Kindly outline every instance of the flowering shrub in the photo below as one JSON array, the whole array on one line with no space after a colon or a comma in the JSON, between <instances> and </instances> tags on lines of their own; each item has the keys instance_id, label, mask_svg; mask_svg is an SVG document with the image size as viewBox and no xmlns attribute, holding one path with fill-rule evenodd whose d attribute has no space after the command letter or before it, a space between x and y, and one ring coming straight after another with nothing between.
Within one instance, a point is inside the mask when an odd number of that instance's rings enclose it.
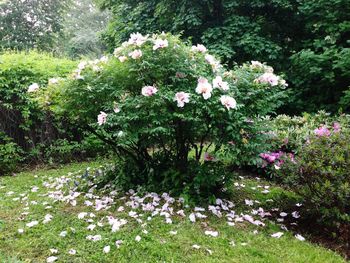
<instances>
[{"instance_id":1,"label":"flowering shrub","mask_svg":"<svg viewBox=\"0 0 350 263\"><path fill-rule=\"evenodd\" d=\"M260 155L261 160L258 166L262 168L273 177L286 160L293 162L295 162L295 155L297 155L303 151L303 147L310 142L310 138L315 137L328 137L335 133L337 133L349 126L350 122L350 115L331 116L323 111L313 115L305 114L303 116L293 117L284 115L280 115L273 119L268 121L268 125L270 130L267 134L265 145L269 147L268 151L262 152ZM288 177L292 183L294 174L288 173L284 177L284 181Z\"/></svg>"},{"instance_id":2,"label":"flowering shrub","mask_svg":"<svg viewBox=\"0 0 350 263\"><path fill-rule=\"evenodd\" d=\"M208 167L219 166L222 161L219 151L225 152L232 146L228 142L237 140L237 136L243 127L250 126L248 119L257 116L259 109L264 114L280 104L278 94L286 85L280 77L273 75L272 69L260 63L256 65L247 64L228 73L214 56L210 55L204 46L200 45L192 47L180 41L178 37L167 34L144 36L137 33L131 35L129 40L116 49L113 56L87 62L81 62L70 78L57 88L58 96L52 99L49 93L45 95L51 108L68 116L82 127L93 132L114 148L120 158L125 160L125 165L122 180L127 181L129 185L146 184L179 190L186 188L196 192L217 190L229 181L225 173L214 175L214 169ZM264 97L257 99L262 94L275 94L274 98L264 103ZM259 79L268 68L271 74L265 78ZM208 173L199 172L198 167L202 170Z\"/></svg>"},{"instance_id":3,"label":"flowering shrub","mask_svg":"<svg viewBox=\"0 0 350 263\"><path fill-rule=\"evenodd\" d=\"M343 230L349 229L350 225L350 158L350 132L349 125L343 126L338 123L334 128L323 126L315 130L313 135L310 136L308 142L302 146L294 161L288 160L280 168L277 172L278 177L292 188L304 198L304 205L306 212L320 223Z\"/></svg>"}]
</instances>

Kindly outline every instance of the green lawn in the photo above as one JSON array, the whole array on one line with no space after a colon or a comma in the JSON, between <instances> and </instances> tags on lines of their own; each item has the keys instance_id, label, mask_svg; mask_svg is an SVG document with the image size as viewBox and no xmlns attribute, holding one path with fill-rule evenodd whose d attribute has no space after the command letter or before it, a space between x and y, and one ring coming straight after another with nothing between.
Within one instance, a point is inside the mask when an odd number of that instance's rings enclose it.
<instances>
[{"instance_id":1,"label":"green lawn","mask_svg":"<svg viewBox=\"0 0 350 263\"><path fill-rule=\"evenodd\" d=\"M44 188L43 183L62 176L72 177L82 174L87 167L98 167L100 163L95 162L68 165L56 170L40 170L18 174L16 177L0 177L0 262L45 262L49 256L57 256L57 262L241 262L346 262L341 256L331 251L306 241L300 241L294 237L293 233L283 231L284 235L279 239L271 237L273 233L281 231L278 225L269 221L264 221L265 227L256 226L249 223L238 223L234 226L229 226L225 217L219 218L207 212L202 212L209 218L199 219L193 224L188 217L190 213L189 208L185 209L186 219L174 214L171 218L173 224L166 224L163 216L154 216L149 222L150 213L144 212L139 209L134 209L138 214L142 222L138 222L128 214L132 209L125 204L126 199L120 199L122 195L114 198L114 202L108 210L95 211L93 207L84 205L84 198L83 194L77 198L77 205L73 206L64 202L55 202L47 196L47 192L60 190ZM241 203L244 198L257 199L264 202L275 195L281 189L271 186L270 193L262 194L260 190L250 188L268 183L249 179L242 179L238 182L246 185L241 194L236 189L237 197L233 202ZM119 231L113 233L105 218L102 222L103 226L97 226L98 222L108 214L120 219L125 219L129 222L121 227ZM97 216L92 218L88 216L83 219L78 218L79 212L92 212ZM85 239L89 235L101 235L102 239L95 242ZM216 237L205 235L205 230L214 230L220 234ZM42 222L46 214L53 215L52 220L46 224ZM25 224L36 219L40 224L30 228ZM96 228L92 231L87 229L88 224L97 224ZM102 249L110 244L110 253L104 253ZM124 241L118 249L115 244L118 239ZM76 254L72 255L67 252L71 249L76 250ZM121 205L125 207L125 211L116 211ZM65 237L60 236L61 231L68 231ZM58 254L51 253L50 249L58 249ZM138 235L142 238L138 243L134 238ZM35 193L30 190L35 186L39 188ZM23 234L18 233L18 229L25 229ZM192 245L199 245L200 249L195 249ZM180 209L174 204L174 211ZM24 212L29 212L29 215L20 215ZM233 209L239 211L240 205ZM169 231L178 231L175 235ZM91 222L85 222L89 218Z\"/></svg>"}]
</instances>

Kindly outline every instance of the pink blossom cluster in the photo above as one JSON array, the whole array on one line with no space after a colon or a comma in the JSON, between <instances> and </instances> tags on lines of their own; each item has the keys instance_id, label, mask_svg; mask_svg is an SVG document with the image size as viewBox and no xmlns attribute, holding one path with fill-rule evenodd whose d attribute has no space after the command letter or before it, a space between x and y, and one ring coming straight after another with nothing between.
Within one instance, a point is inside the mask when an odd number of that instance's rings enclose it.
<instances>
[{"instance_id":1,"label":"pink blossom cluster","mask_svg":"<svg viewBox=\"0 0 350 263\"><path fill-rule=\"evenodd\" d=\"M295 162L295 157L293 153L288 153L281 151L277 151L279 152L275 152L269 153L270 152L265 153L261 153L260 156L264 161L263 168L267 166L269 164L274 165L275 169L280 169L280 168L283 164L284 163L286 158L288 158L293 162Z\"/></svg>"},{"instance_id":2,"label":"pink blossom cluster","mask_svg":"<svg viewBox=\"0 0 350 263\"><path fill-rule=\"evenodd\" d=\"M314 133L319 137L329 137L331 134L331 130L326 127L325 125L321 125L320 127L314 130ZM341 127L339 123L337 122L335 122L332 127L334 133L337 133L341 131Z\"/></svg>"}]
</instances>

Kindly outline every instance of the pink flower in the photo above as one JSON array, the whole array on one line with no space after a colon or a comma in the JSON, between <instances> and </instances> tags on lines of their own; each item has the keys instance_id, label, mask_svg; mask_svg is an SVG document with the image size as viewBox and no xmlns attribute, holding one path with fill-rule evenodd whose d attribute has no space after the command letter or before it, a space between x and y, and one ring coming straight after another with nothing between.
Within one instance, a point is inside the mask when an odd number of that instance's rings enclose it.
<instances>
[{"instance_id":1,"label":"pink flower","mask_svg":"<svg viewBox=\"0 0 350 263\"><path fill-rule=\"evenodd\" d=\"M189 103L189 99L190 95L191 94L183 92L179 92L175 94L174 101L177 101L177 106L180 107L184 107L185 103Z\"/></svg>"},{"instance_id":2,"label":"pink flower","mask_svg":"<svg viewBox=\"0 0 350 263\"><path fill-rule=\"evenodd\" d=\"M196 91L198 94L202 94L204 99L206 100L211 97L212 87L212 86L208 81L206 78L200 77L198 80L198 84L196 90Z\"/></svg>"},{"instance_id":3,"label":"pink flower","mask_svg":"<svg viewBox=\"0 0 350 263\"><path fill-rule=\"evenodd\" d=\"M203 53L207 52L207 48L203 45L201 44L196 45L198 46L192 46L191 50L195 52L199 52Z\"/></svg>"},{"instance_id":4,"label":"pink flower","mask_svg":"<svg viewBox=\"0 0 350 263\"><path fill-rule=\"evenodd\" d=\"M213 81L213 86L214 88L218 88L222 90L228 90L229 88L229 86L227 82L223 81L221 76L217 76Z\"/></svg>"},{"instance_id":5,"label":"pink flower","mask_svg":"<svg viewBox=\"0 0 350 263\"><path fill-rule=\"evenodd\" d=\"M336 121L333 125L333 129L335 133L337 133L341 131L341 125L337 122Z\"/></svg>"},{"instance_id":6,"label":"pink flower","mask_svg":"<svg viewBox=\"0 0 350 263\"><path fill-rule=\"evenodd\" d=\"M118 58L121 63L125 62L127 59L127 57L125 56L119 56Z\"/></svg>"},{"instance_id":7,"label":"pink flower","mask_svg":"<svg viewBox=\"0 0 350 263\"><path fill-rule=\"evenodd\" d=\"M128 39L128 44L134 44L138 46L140 46L145 42L147 41L147 36L143 36L143 35L137 32L138 33L132 33L130 36L129 41Z\"/></svg>"},{"instance_id":8,"label":"pink flower","mask_svg":"<svg viewBox=\"0 0 350 263\"><path fill-rule=\"evenodd\" d=\"M330 132L328 128L324 126L322 126L314 130L315 134L320 137L327 136L327 137L330 136Z\"/></svg>"},{"instance_id":9,"label":"pink flower","mask_svg":"<svg viewBox=\"0 0 350 263\"><path fill-rule=\"evenodd\" d=\"M130 51L129 56L132 57L134 59L138 59L138 58L142 57L142 51L140 50L135 50L131 52Z\"/></svg>"},{"instance_id":10,"label":"pink flower","mask_svg":"<svg viewBox=\"0 0 350 263\"><path fill-rule=\"evenodd\" d=\"M280 78L274 74L267 72L269 73L265 73L255 80L255 81L259 83L268 84L272 86L274 86L278 85L279 81Z\"/></svg>"},{"instance_id":11,"label":"pink flower","mask_svg":"<svg viewBox=\"0 0 350 263\"><path fill-rule=\"evenodd\" d=\"M215 157L211 155L207 152L205 152L204 155L204 161L215 161Z\"/></svg>"},{"instance_id":12,"label":"pink flower","mask_svg":"<svg viewBox=\"0 0 350 263\"><path fill-rule=\"evenodd\" d=\"M27 91L30 92L34 92L38 90L39 89L39 85L36 83L34 83L29 86Z\"/></svg>"},{"instance_id":13,"label":"pink flower","mask_svg":"<svg viewBox=\"0 0 350 263\"><path fill-rule=\"evenodd\" d=\"M224 105L228 110L232 109L235 109L237 105L236 100L233 98L229 96L225 95L224 95L222 96L221 96L220 100L223 106Z\"/></svg>"},{"instance_id":14,"label":"pink flower","mask_svg":"<svg viewBox=\"0 0 350 263\"><path fill-rule=\"evenodd\" d=\"M156 49L168 47L168 40L156 39L158 40L155 40L153 48L153 50L158 50Z\"/></svg>"},{"instance_id":15,"label":"pink flower","mask_svg":"<svg viewBox=\"0 0 350 263\"><path fill-rule=\"evenodd\" d=\"M159 90L156 87L152 86L146 86L142 88L142 92L141 92L143 96L147 96L148 97L153 95Z\"/></svg>"},{"instance_id":16,"label":"pink flower","mask_svg":"<svg viewBox=\"0 0 350 263\"><path fill-rule=\"evenodd\" d=\"M211 65L214 71L217 70L218 66L219 68L219 63L214 57L214 56L207 54L205 56L206 61Z\"/></svg>"},{"instance_id":17,"label":"pink flower","mask_svg":"<svg viewBox=\"0 0 350 263\"><path fill-rule=\"evenodd\" d=\"M107 120L107 116L108 116L105 112L101 111L100 114L99 113L97 120L98 118L98 123L100 126L104 124L104 122L105 124Z\"/></svg>"}]
</instances>

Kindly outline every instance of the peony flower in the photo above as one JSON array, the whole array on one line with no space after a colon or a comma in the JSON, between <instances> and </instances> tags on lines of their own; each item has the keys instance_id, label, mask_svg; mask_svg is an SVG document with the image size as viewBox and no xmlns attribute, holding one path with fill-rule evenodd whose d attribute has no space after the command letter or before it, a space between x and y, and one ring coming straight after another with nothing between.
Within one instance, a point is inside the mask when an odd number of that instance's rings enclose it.
<instances>
[{"instance_id":1,"label":"peony flower","mask_svg":"<svg viewBox=\"0 0 350 263\"><path fill-rule=\"evenodd\" d=\"M153 48L153 50L158 50L156 49L168 47L168 40L156 39L158 40L155 40Z\"/></svg>"},{"instance_id":2,"label":"peony flower","mask_svg":"<svg viewBox=\"0 0 350 263\"><path fill-rule=\"evenodd\" d=\"M206 61L211 65L214 71L217 70L218 66L219 68L219 63L214 57L214 56L207 54L205 56Z\"/></svg>"},{"instance_id":3,"label":"peony flower","mask_svg":"<svg viewBox=\"0 0 350 263\"><path fill-rule=\"evenodd\" d=\"M127 59L127 57L125 56L119 56L118 58L121 63L125 62Z\"/></svg>"},{"instance_id":4,"label":"peony flower","mask_svg":"<svg viewBox=\"0 0 350 263\"><path fill-rule=\"evenodd\" d=\"M133 33L131 34L129 39L127 43L133 45L133 44L139 46L140 46L145 42L147 41L147 36L143 36L143 35L137 32L138 33Z\"/></svg>"},{"instance_id":5,"label":"peony flower","mask_svg":"<svg viewBox=\"0 0 350 263\"><path fill-rule=\"evenodd\" d=\"M185 103L189 103L189 99L190 95L189 93L182 92L178 92L175 94L174 101L177 101L177 106L180 107L184 107Z\"/></svg>"},{"instance_id":6,"label":"peony flower","mask_svg":"<svg viewBox=\"0 0 350 263\"><path fill-rule=\"evenodd\" d=\"M198 94L202 94L204 99L206 100L211 97L212 87L212 86L208 81L206 78L200 77L198 80L198 84L196 90L196 91Z\"/></svg>"},{"instance_id":7,"label":"peony flower","mask_svg":"<svg viewBox=\"0 0 350 263\"><path fill-rule=\"evenodd\" d=\"M223 106L224 105L228 110L232 109L235 109L237 105L236 100L233 98L229 96L225 95L224 95L222 96L221 96L220 100Z\"/></svg>"},{"instance_id":8,"label":"peony flower","mask_svg":"<svg viewBox=\"0 0 350 263\"><path fill-rule=\"evenodd\" d=\"M321 126L321 127L314 130L315 134L320 137L326 136L326 137L330 136L330 132L328 128L324 126Z\"/></svg>"},{"instance_id":9,"label":"peony flower","mask_svg":"<svg viewBox=\"0 0 350 263\"><path fill-rule=\"evenodd\" d=\"M255 80L255 82L259 83L268 84L272 86L275 86L279 84L279 80L280 80L279 76L276 76L275 74L268 72L269 73L265 73Z\"/></svg>"},{"instance_id":10,"label":"peony flower","mask_svg":"<svg viewBox=\"0 0 350 263\"><path fill-rule=\"evenodd\" d=\"M221 76L217 76L213 81L213 86L214 88L218 88L222 90L228 90L229 88L229 86L227 82L223 81Z\"/></svg>"},{"instance_id":11,"label":"peony flower","mask_svg":"<svg viewBox=\"0 0 350 263\"><path fill-rule=\"evenodd\" d=\"M263 68L264 66L261 62L257 61L251 61L251 66L249 67L254 68Z\"/></svg>"},{"instance_id":12,"label":"peony flower","mask_svg":"<svg viewBox=\"0 0 350 263\"><path fill-rule=\"evenodd\" d=\"M196 45L198 46L192 46L191 50L195 52L199 52L203 53L207 52L207 48L203 45L201 44Z\"/></svg>"},{"instance_id":13,"label":"peony flower","mask_svg":"<svg viewBox=\"0 0 350 263\"><path fill-rule=\"evenodd\" d=\"M38 90L39 89L39 85L36 83L34 83L29 86L27 91L31 93L32 92L34 92Z\"/></svg>"},{"instance_id":14,"label":"peony flower","mask_svg":"<svg viewBox=\"0 0 350 263\"><path fill-rule=\"evenodd\" d=\"M137 59L141 57L142 57L142 51L138 49L139 50L135 50L129 53L129 56L133 58L133 59Z\"/></svg>"},{"instance_id":15,"label":"peony flower","mask_svg":"<svg viewBox=\"0 0 350 263\"><path fill-rule=\"evenodd\" d=\"M154 95L156 92L157 94L158 89L156 87L152 86L146 86L142 88L142 92L141 92L143 96L147 96L148 97Z\"/></svg>"},{"instance_id":16,"label":"peony flower","mask_svg":"<svg viewBox=\"0 0 350 263\"><path fill-rule=\"evenodd\" d=\"M99 113L97 120L98 118L98 123L100 126L104 124L104 122L105 124L107 120L107 116L108 116L105 112L101 111L100 114Z\"/></svg>"}]
</instances>

